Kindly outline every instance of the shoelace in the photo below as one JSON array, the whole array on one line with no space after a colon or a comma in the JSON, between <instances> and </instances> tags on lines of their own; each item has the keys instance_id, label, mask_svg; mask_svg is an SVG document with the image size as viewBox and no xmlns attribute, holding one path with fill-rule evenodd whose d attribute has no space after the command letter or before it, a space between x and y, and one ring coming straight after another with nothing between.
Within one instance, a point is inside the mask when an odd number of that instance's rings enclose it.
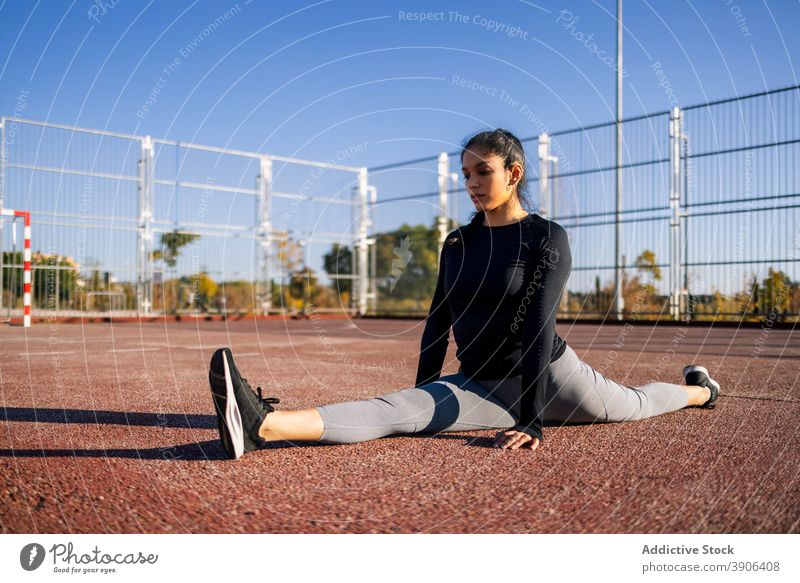
<instances>
[{"instance_id":1,"label":"shoelace","mask_svg":"<svg viewBox=\"0 0 800 583\"><path fill-rule=\"evenodd\" d=\"M271 397L263 398L262 393L262 389L259 385L257 388L258 398L262 403L276 403L274 404L280 403L280 399L276 397Z\"/></svg>"},{"instance_id":2,"label":"shoelace","mask_svg":"<svg viewBox=\"0 0 800 583\"><path fill-rule=\"evenodd\" d=\"M258 385L257 390L257 398L263 409L271 411L273 408L267 404L273 403L277 404L280 403L280 399L276 397L270 397L264 398L262 392L262 387ZM243 382L249 386L250 386L246 378L240 377Z\"/></svg>"}]
</instances>

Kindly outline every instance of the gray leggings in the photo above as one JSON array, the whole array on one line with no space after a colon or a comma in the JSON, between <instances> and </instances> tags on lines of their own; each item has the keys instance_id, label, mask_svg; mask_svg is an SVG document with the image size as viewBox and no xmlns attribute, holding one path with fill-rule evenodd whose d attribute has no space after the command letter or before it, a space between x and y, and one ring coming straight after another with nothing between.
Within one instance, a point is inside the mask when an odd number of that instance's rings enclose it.
<instances>
[{"instance_id":1,"label":"gray leggings","mask_svg":"<svg viewBox=\"0 0 800 583\"><path fill-rule=\"evenodd\" d=\"M497 380L472 380L459 369L459 373L443 376L433 382L417 388L409 388L369 399L317 406L325 427L319 441L325 443L354 443L396 434L429 433L511 428L519 422L521 375ZM573 349L568 346L562 356L550 364L544 415L544 423L584 423L629 421L642 419L680 409L688 405L688 393L682 386L665 383L653 383L635 388L627 387L610 380L579 359Z\"/></svg>"}]
</instances>

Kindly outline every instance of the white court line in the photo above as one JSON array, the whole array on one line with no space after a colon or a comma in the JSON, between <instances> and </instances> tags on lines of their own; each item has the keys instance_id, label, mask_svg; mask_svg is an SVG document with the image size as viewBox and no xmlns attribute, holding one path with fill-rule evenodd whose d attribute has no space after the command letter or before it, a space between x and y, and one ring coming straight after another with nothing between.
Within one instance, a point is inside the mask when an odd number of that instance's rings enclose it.
<instances>
[{"instance_id":1,"label":"white court line","mask_svg":"<svg viewBox=\"0 0 800 583\"><path fill-rule=\"evenodd\" d=\"M109 353L128 352L141 352L150 351L148 352L156 351L160 351L161 348L154 347L152 348L136 348L114 349L108 350Z\"/></svg>"},{"instance_id":2,"label":"white court line","mask_svg":"<svg viewBox=\"0 0 800 583\"><path fill-rule=\"evenodd\" d=\"M60 355L73 354L73 351L66 351L62 352L25 352L17 353L21 356L45 356Z\"/></svg>"},{"instance_id":3,"label":"white court line","mask_svg":"<svg viewBox=\"0 0 800 583\"><path fill-rule=\"evenodd\" d=\"M215 344L210 344L203 346L196 345L182 346L172 346L171 348L183 349L190 350L203 350L213 352L219 346ZM263 354L259 352L252 352L250 353L237 353L236 356L250 356Z\"/></svg>"}]
</instances>

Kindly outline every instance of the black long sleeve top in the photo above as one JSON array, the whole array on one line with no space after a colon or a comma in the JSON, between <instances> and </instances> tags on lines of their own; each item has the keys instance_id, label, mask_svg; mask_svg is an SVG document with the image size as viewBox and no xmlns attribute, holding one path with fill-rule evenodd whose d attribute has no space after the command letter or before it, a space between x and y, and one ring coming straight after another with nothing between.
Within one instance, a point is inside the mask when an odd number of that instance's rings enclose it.
<instances>
[{"instance_id":1,"label":"black long sleeve top","mask_svg":"<svg viewBox=\"0 0 800 583\"><path fill-rule=\"evenodd\" d=\"M523 389L519 423L513 428L543 440L542 430L544 405L549 364L563 354L567 344L555 333L556 315L571 268L571 256L567 234L561 226L532 213L517 223L492 227L482 225L483 213L478 213L469 224L450 232L441 250L437 283L422 338L416 386L432 382L439 378L449 342L448 338L451 325L457 347L456 356L463 372L475 379L499 379L521 374Z\"/></svg>"}]
</instances>

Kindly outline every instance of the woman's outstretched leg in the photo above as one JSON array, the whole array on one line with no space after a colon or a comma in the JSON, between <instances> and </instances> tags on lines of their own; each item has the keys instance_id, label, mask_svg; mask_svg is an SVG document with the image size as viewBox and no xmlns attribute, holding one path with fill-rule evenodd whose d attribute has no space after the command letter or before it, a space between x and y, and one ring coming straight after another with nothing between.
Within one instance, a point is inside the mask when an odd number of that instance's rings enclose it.
<instances>
[{"instance_id":1,"label":"woman's outstretched leg","mask_svg":"<svg viewBox=\"0 0 800 583\"><path fill-rule=\"evenodd\" d=\"M209 378L222 444L229 457L236 459L245 453L259 448L266 441L286 440L301 441L319 441L323 443L355 443L399 433L433 433L445 431L466 431L511 427L519 421L478 383L460 372L442 377L435 382L364 400L319 406L311 409L278 412L271 404L280 401L274 397L263 398L260 387L257 396L236 368L230 349L219 349L212 357Z\"/></svg>"},{"instance_id":2,"label":"woman's outstretched leg","mask_svg":"<svg viewBox=\"0 0 800 583\"><path fill-rule=\"evenodd\" d=\"M691 385L679 385L661 382L655 382L637 387L625 386L608 378L578 358L574 351L568 346L563 355L551 365L550 386L548 391L546 420L584 422L616 422L638 420L678 410L688 406L703 406L711 397L711 390L705 386Z\"/></svg>"},{"instance_id":3,"label":"woman's outstretched leg","mask_svg":"<svg viewBox=\"0 0 800 583\"><path fill-rule=\"evenodd\" d=\"M409 388L369 399L319 406L315 408L323 422L323 432L318 441L324 443L355 443L397 434L430 433L505 428L515 425L517 421L501 402L493 397L479 384L459 371L422 386Z\"/></svg>"}]
</instances>

